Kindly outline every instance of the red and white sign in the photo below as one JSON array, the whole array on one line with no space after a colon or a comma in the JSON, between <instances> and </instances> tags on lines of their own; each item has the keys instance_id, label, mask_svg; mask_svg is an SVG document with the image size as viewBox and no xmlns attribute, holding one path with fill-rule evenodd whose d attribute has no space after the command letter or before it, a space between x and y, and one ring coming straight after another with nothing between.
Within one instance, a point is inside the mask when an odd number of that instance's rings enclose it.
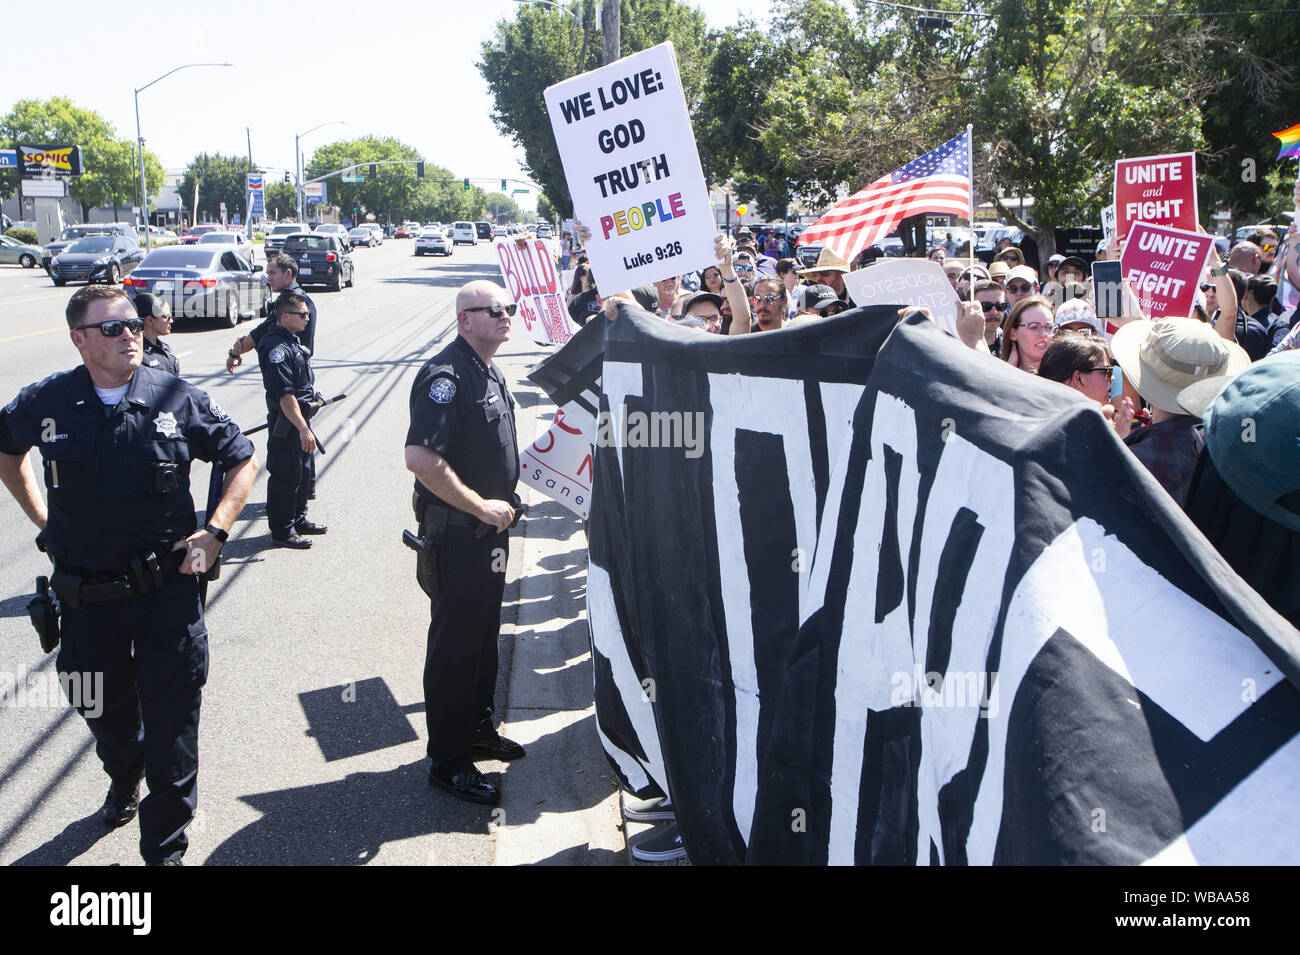
<instances>
[{"instance_id":1,"label":"red and white sign","mask_svg":"<svg viewBox=\"0 0 1300 955\"><path fill-rule=\"evenodd\" d=\"M1141 306L1155 320L1167 317L1188 317L1213 243L1212 237L1198 233L1138 223L1133 226L1121 257L1122 274L1137 296Z\"/></svg>"},{"instance_id":2,"label":"red and white sign","mask_svg":"<svg viewBox=\"0 0 1300 955\"><path fill-rule=\"evenodd\" d=\"M593 475L594 418L575 404L571 403L557 410L550 428L520 454L520 475L523 482L556 500L584 520L589 516Z\"/></svg>"},{"instance_id":3,"label":"red and white sign","mask_svg":"<svg viewBox=\"0 0 1300 955\"><path fill-rule=\"evenodd\" d=\"M564 344L576 331L567 311L565 295L549 246L544 239L497 240L495 247L504 283L518 309L514 321L514 328L517 333L539 344Z\"/></svg>"},{"instance_id":4,"label":"red and white sign","mask_svg":"<svg viewBox=\"0 0 1300 955\"><path fill-rule=\"evenodd\" d=\"M1128 235L1134 223L1141 222L1194 232L1198 224L1195 152L1185 153L1117 160L1115 165L1114 198L1117 235L1122 238Z\"/></svg>"}]
</instances>

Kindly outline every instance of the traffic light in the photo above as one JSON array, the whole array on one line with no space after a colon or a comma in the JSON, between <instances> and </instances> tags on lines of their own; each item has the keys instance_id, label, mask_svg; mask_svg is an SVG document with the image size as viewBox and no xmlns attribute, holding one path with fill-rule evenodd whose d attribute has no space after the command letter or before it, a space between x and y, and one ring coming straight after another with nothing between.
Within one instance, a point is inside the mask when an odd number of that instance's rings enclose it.
<instances>
[{"instance_id":1,"label":"traffic light","mask_svg":"<svg viewBox=\"0 0 1300 955\"><path fill-rule=\"evenodd\" d=\"M501 187L502 191L506 191L507 187L507 180L503 178L501 181Z\"/></svg>"},{"instance_id":2,"label":"traffic light","mask_svg":"<svg viewBox=\"0 0 1300 955\"><path fill-rule=\"evenodd\" d=\"M284 181L286 184L291 183L291 175L289 171L285 171L284 176Z\"/></svg>"},{"instance_id":3,"label":"traffic light","mask_svg":"<svg viewBox=\"0 0 1300 955\"><path fill-rule=\"evenodd\" d=\"M424 177L424 161L416 162L416 167L417 177L422 178Z\"/></svg>"},{"instance_id":4,"label":"traffic light","mask_svg":"<svg viewBox=\"0 0 1300 955\"><path fill-rule=\"evenodd\" d=\"M470 181L468 177L463 179L463 186L464 190L468 191L470 187Z\"/></svg>"},{"instance_id":5,"label":"traffic light","mask_svg":"<svg viewBox=\"0 0 1300 955\"><path fill-rule=\"evenodd\" d=\"M377 166L374 164L370 164L368 171L368 179L372 181L377 180Z\"/></svg>"}]
</instances>

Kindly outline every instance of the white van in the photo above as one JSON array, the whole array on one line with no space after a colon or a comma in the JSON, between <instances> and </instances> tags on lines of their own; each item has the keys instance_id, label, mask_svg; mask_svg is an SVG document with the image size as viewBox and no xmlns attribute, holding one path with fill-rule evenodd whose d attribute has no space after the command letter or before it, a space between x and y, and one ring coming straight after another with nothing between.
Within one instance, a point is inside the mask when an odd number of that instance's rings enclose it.
<instances>
[{"instance_id":1,"label":"white van","mask_svg":"<svg viewBox=\"0 0 1300 955\"><path fill-rule=\"evenodd\" d=\"M451 231L451 237L455 246L463 243L471 245L475 245L477 241L476 231L474 223L466 221L457 221L452 224Z\"/></svg>"}]
</instances>

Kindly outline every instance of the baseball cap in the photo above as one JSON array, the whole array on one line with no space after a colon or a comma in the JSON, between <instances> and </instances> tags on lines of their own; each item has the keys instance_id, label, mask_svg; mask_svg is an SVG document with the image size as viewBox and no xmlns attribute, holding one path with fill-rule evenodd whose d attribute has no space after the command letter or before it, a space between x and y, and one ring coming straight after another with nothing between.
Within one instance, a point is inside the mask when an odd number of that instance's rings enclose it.
<instances>
[{"instance_id":1,"label":"baseball cap","mask_svg":"<svg viewBox=\"0 0 1300 955\"><path fill-rule=\"evenodd\" d=\"M1142 397L1155 406L1175 414L1188 413L1179 400L1187 387L1204 379L1237 375L1250 366L1250 358L1240 346L1222 339L1209 324L1186 318L1168 318L1157 322L1134 321L1124 325L1115 334L1111 343L1112 353L1123 370L1125 379L1131 381Z\"/></svg>"},{"instance_id":2,"label":"baseball cap","mask_svg":"<svg viewBox=\"0 0 1300 955\"><path fill-rule=\"evenodd\" d=\"M655 314L659 313L658 294L653 285L644 285L631 289L631 292L640 307Z\"/></svg>"},{"instance_id":3,"label":"baseball cap","mask_svg":"<svg viewBox=\"0 0 1300 955\"><path fill-rule=\"evenodd\" d=\"M1055 253L1047 259L1049 264L1056 264L1064 261L1066 257L1060 253Z\"/></svg>"},{"instance_id":4,"label":"baseball cap","mask_svg":"<svg viewBox=\"0 0 1300 955\"><path fill-rule=\"evenodd\" d=\"M1056 309L1054 320L1058 327L1082 323L1087 325L1098 336L1103 336L1103 324L1098 318L1092 305L1082 298L1073 298L1064 302Z\"/></svg>"},{"instance_id":5,"label":"baseball cap","mask_svg":"<svg viewBox=\"0 0 1300 955\"><path fill-rule=\"evenodd\" d=\"M692 306L702 301L710 302L719 308L724 304L725 300L722 296L708 292L699 292L688 297L682 304L682 315L686 316Z\"/></svg>"},{"instance_id":6,"label":"baseball cap","mask_svg":"<svg viewBox=\"0 0 1300 955\"><path fill-rule=\"evenodd\" d=\"M1009 282L1015 279L1021 279L1026 281L1031 285L1037 285L1039 282L1039 277L1033 268L1024 265L1020 265L1011 269L1007 274L1007 281Z\"/></svg>"},{"instance_id":7,"label":"baseball cap","mask_svg":"<svg viewBox=\"0 0 1300 955\"><path fill-rule=\"evenodd\" d=\"M805 287L803 294L804 308L811 311L821 311L833 303L839 301L838 296L832 288L823 284L815 284Z\"/></svg>"},{"instance_id":8,"label":"baseball cap","mask_svg":"<svg viewBox=\"0 0 1300 955\"><path fill-rule=\"evenodd\" d=\"M1300 489L1300 351L1289 351L1268 357L1247 368L1226 386L1204 413L1206 448L1219 474L1238 497L1253 510L1293 531L1300 532L1300 499L1290 496Z\"/></svg>"},{"instance_id":9,"label":"baseball cap","mask_svg":"<svg viewBox=\"0 0 1300 955\"><path fill-rule=\"evenodd\" d=\"M1058 265L1058 274L1062 268L1071 268L1080 272L1085 278L1090 274L1088 265L1082 258L1075 256L1070 256L1062 259Z\"/></svg>"}]
</instances>

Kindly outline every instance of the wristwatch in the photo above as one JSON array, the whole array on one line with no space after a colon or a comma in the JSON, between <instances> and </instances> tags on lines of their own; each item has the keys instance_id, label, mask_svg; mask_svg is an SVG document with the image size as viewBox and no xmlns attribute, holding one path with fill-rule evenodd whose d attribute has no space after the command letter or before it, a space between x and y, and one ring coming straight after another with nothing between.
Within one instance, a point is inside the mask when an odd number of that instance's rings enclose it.
<instances>
[{"instance_id":1,"label":"wristwatch","mask_svg":"<svg viewBox=\"0 0 1300 955\"><path fill-rule=\"evenodd\" d=\"M205 525L204 529L224 545L228 540L228 532L209 523Z\"/></svg>"},{"instance_id":2,"label":"wristwatch","mask_svg":"<svg viewBox=\"0 0 1300 955\"><path fill-rule=\"evenodd\" d=\"M1223 276L1227 275L1229 270L1227 266L1220 267L1212 268L1209 271L1212 276Z\"/></svg>"}]
</instances>

